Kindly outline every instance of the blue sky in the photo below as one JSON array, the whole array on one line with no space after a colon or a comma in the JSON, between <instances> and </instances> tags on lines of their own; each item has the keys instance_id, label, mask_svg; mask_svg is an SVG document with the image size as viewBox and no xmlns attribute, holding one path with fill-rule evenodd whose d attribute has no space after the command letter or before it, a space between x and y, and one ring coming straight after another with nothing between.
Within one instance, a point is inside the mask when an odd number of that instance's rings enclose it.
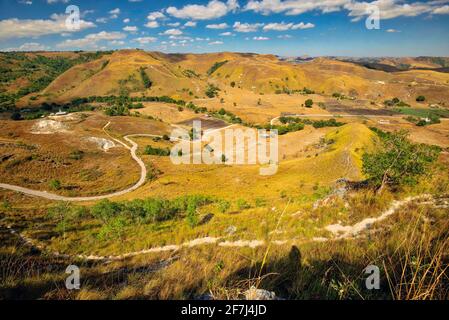
<instances>
[{"instance_id":1,"label":"blue sky","mask_svg":"<svg viewBox=\"0 0 449 320\"><path fill-rule=\"evenodd\" d=\"M132 48L170 52L210 52L227 51L269 53L287 56L309 55L314 56L328 55L347 56L416 56L420 55L449 56L449 0L417 1L389 0L366 1L350 0L169 0L162 1L148 0L122 0L118 1L104 0L0 0L0 50L102 50ZM66 29L66 7L75 4L80 10L80 30ZM367 29L365 22L371 13L378 9L380 14L380 29Z\"/></svg>"}]
</instances>

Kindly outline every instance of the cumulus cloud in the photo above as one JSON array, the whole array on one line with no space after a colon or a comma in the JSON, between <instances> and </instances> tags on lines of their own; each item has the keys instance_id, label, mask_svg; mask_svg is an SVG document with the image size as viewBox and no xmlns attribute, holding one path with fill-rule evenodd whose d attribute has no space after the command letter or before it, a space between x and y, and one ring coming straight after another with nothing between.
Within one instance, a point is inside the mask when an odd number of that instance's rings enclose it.
<instances>
[{"instance_id":1,"label":"cumulus cloud","mask_svg":"<svg viewBox=\"0 0 449 320\"><path fill-rule=\"evenodd\" d=\"M246 33L251 32L256 32L261 27L265 25L262 23L257 23L251 24L247 23L235 22L233 26L233 27L236 32Z\"/></svg>"},{"instance_id":2,"label":"cumulus cloud","mask_svg":"<svg viewBox=\"0 0 449 320\"><path fill-rule=\"evenodd\" d=\"M193 21L189 21L185 23L184 26L187 27L195 27L197 26L197 22Z\"/></svg>"},{"instance_id":3,"label":"cumulus cloud","mask_svg":"<svg viewBox=\"0 0 449 320\"><path fill-rule=\"evenodd\" d=\"M66 17L65 15L61 15L53 14L50 19L19 19L15 18L3 20L0 21L0 39L20 38L27 37L38 37L46 35L57 34L69 32L74 32L96 27L95 23L80 20L80 30L71 30L67 28L65 23Z\"/></svg>"},{"instance_id":4,"label":"cumulus cloud","mask_svg":"<svg viewBox=\"0 0 449 320\"><path fill-rule=\"evenodd\" d=\"M324 13L339 11L343 5L350 3L353 0L324 0L320 1L312 0L284 0L286 1L278 0L250 0L247 4L244 9L252 11L266 15L274 13L284 13L288 15L298 15L306 12L315 10L319 10Z\"/></svg>"},{"instance_id":5,"label":"cumulus cloud","mask_svg":"<svg viewBox=\"0 0 449 320\"><path fill-rule=\"evenodd\" d=\"M153 21L160 19L164 19L165 17L165 15L161 12L155 11L157 12L151 12L147 17L148 20Z\"/></svg>"},{"instance_id":6,"label":"cumulus cloud","mask_svg":"<svg viewBox=\"0 0 449 320\"><path fill-rule=\"evenodd\" d=\"M258 41L265 41L270 40L270 38L261 36L257 37L253 37L253 40Z\"/></svg>"},{"instance_id":7,"label":"cumulus cloud","mask_svg":"<svg viewBox=\"0 0 449 320\"><path fill-rule=\"evenodd\" d=\"M323 13L329 13L344 10L349 11L348 16L352 17L352 21L357 21L370 14L368 9L373 6L377 6L380 10L382 19L390 19L402 16L407 17L414 17L425 13L436 14L449 14L449 6L441 6L449 1L444 0L424 1L418 1L407 3L402 0L386 0L366 1L344 0L323 0L319 1L315 0L249 0L247 4L244 8L245 11L252 11L266 15L273 14L299 15L307 12L316 11Z\"/></svg>"},{"instance_id":8,"label":"cumulus cloud","mask_svg":"<svg viewBox=\"0 0 449 320\"><path fill-rule=\"evenodd\" d=\"M2 51L28 51L26 52L33 51L42 51L49 50L49 47L35 42L28 42L30 43L25 43L18 47L14 48L10 48L2 49Z\"/></svg>"},{"instance_id":9,"label":"cumulus cloud","mask_svg":"<svg viewBox=\"0 0 449 320\"><path fill-rule=\"evenodd\" d=\"M283 22L279 23L270 23L264 26L263 29L265 31L271 31L269 30L276 31L285 31L290 30L305 29L314 28L315 26L314 24L310 23L304 23L302 22L297 24L291 23L286 23Z\"/></svg>"},{"instance_id":10,"label":"cumulus cloud","mask_svg":"<svg viewBox=\"0 0 449 320\"><path fill-rule=\"evenodd\" d=\"M159 27L159 23L156 21L150 21L148 22L144 25L148 28L157 28Z\"/></svg>"},{"instance_id":11,"label":"cumulus cloud","mask_svg":"<svg viewBox=\"0 0 449 320\"><path fill-rule=\"evenodd\" d=\"M183 32L181 30L177 29L169 29L160 34L163 35L169 35L178 36L183 34Z\"/></svg>"},{"instance_id":12,"label":"cumulus cloud","mask_svg":"<svg viewBox=\"0 0 449 320\"><path fill-rule=\"evenodd\" d=\"M219 24L212 24L206 25L206 28L211 29L224 29L229 28L229 25L226 23L221 23Z\"/></svg>"},{"instance_id":13,"label":"cumulus cloud","mask_svg":"<svg viewBox=\"0 0 449 320\"><path fill-rule=\"evenodd\" d=\"M216 0L212 0L206 5L189 4L179 9L175 7L168 7L166 10L167 13L174 17L182 19L201 20L205 20L216 19L222 17L226 15L230 12L233 12L239 8L237 0L229 0L226 2Z\"/></svg>"},{"instance_id":14,"label":"cumulus cloud","mask_svg":"<svg viewBox=\"0 0 449 320\"><path fill-rule=\"evenodd\" d=\"M235 35L231 32L224 32L219 34L222 36L231 36Z\"/></svg>"},{"instance_id":15,"label":"cumulus cloud","mask_svg":"<svg viewBox=\"0 0 449 320\"><path fill-rule=\"evenodd\" d=\"M134 26L126 26L122 29L125 31L130 32L137 32L139 30L138 27Z\"/></svg>"},{"instance_id":16,"label":"cumulus cloud","mask_svg":"<svg viewBox=\"0 0 449 320\"><path fill-rule=\"evenodd\" d=\"M431 12L434 14L449 14L449 5L447 5L440 7L436 8Z\"/></svg>"},{"instance_id":17,"label":"cumulus cloud","mask_svg":"<svg viewBox=\"0 0 449 320\"><path fill-rule=\"evenodd\" d=\"M103 31L101 32L87 35L83 38L77 39L68 39L63 42L58 44L57 47L62 48L98 48L98 42L105 40L110 41L117 40L121 40L126 38L126 34L119 32L109 32Z\"/></svg>"},{"instance_id":18,"label":"cumulus cloud","mask_svg":"<svg viewBox=\"0 0 449 320\"><path fill-rule=\"evenodd\" d=\"M212 45L221 45L224 43L221 41L212 41L214 42L210 42L207 44Z\"/></svg>"},{"instance_id":19,"label":"cumulus cloud","mask_svg":"<svg viewBox=\"0 0 449 320\"><path fill-rule=\"evenodd\" d=\"M157 40L157 38L153 37L138 37L140 38L136 38L131 41L136 42L137 42L143 45L143 44L147 44L156 42Z\"/></svg>"}]
</instances>

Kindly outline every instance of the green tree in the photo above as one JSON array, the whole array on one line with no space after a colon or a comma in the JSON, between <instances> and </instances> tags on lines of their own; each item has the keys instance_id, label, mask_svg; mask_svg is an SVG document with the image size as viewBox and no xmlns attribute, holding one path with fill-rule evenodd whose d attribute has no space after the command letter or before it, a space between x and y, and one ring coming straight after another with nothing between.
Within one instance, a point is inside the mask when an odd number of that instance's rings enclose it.
<instances>
[{"instance_id":1,"label":"green tree","mask_svg":"<svg viewBox=\"0 0 449 320\"><path fill-rule=\"evenodd\" d=\"M426 100L425 96L420 95L420 97L419 95L416 99L417 102L424 102Z\"/></svg>"},{"instance_id":2,"label":"green tree","mask_svg":"<svg viewBox=\"0 0 449 320\"><path fill-rule=\"evenodd\" d=\"M307 99L305 102L305 107L310 108L312 108L313 104L313 100L311 99Z\"/></svg>"},{"instance_id":3,"label":"green tree","mask_svg":"<svg viewBox=\"0 0 449 320\"><path fill-rule=\"evenodd\" d=\"M381 135L382 145L379 150L372 153L365 153L362 158L363 164L363 173L369 177L370 182L374 184L380 192L387 185L393 186L410 185L416 184L419 176L425 174L430 164L436 160L440 151L438 147L429 146L422 144L415 144L408 140L408 131L402 131Z\"/></svg>"}]
</instances>

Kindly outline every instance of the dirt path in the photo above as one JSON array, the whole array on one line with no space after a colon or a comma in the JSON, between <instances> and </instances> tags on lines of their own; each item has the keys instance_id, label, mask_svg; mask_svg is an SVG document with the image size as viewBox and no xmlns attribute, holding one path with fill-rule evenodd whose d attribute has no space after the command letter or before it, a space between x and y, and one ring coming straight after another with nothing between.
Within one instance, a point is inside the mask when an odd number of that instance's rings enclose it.
<instances>
[{"instance_id":1,"label":"dirt path","mask_svg":"<svg viewBox=\"0 0 449 320\"><path fill-rule=\"evenodd\" d=\"M264 240L246 240L242 239L231 241L225 239L228 237L208 237L198 238L179 244L166 245L118 255L101 256L95 255L85 255L81 254L75 255L63 254L46 250L44 245L14 230L11 226L6 226L10 233L19 237L26 245L55 256L70 259L79 259L89 261L115 261L133 257L145 254L177 251L183 248L190 248L205 245L217 245L221 247L232 248L242 248L240 247L254 248L263 246L268 243ZM368 230L373 223L379 222L384 220L395 213L402 207L412 202L420 200L428 200L417 204L424 205L432 205L435 207L442 207L447 208L449 201L443 198L443 206L439 205L431 195L425 194L398 201L393 201L389 208L379 216L374 218L367 218L351 226L344 226L337 224L326 226L325 230L329 231L335 236L331 238L318 237L300 240L296 239L276 240L270 242L271 245L283 245L292 242L310 243L317 242L315 243L333 241L344 239L352 239L356 238L364 231Z\"/></svg>"},{"instance_id":2,"label":"dirt path","mask_svg":"<svg viewBox=\"0 0 449 320\"><path fill-rule=\"evenodd\" d=\"M140 167L140 177L137 183L127 189L106 195L86 197L68 197L46 192L47 191L38 191L14 185L0 183L0 188L1 188L18 192L32 196L44 198L49 200L60 201L74 202L95 201L124 195L137 189L143 185L146 180L147 170L143 161L138 157L136 153L138 146L135 142L130 139L130 137L143 136L161 137L163 136L149 135L144 135L134 134L125 136L124 139L131 144L131 147L118 139L113 137L107 133L106 128L110 125L109 121L103 128L103 129L109 137L129 150L132 158Z\"/></svg>"}]
</instances>

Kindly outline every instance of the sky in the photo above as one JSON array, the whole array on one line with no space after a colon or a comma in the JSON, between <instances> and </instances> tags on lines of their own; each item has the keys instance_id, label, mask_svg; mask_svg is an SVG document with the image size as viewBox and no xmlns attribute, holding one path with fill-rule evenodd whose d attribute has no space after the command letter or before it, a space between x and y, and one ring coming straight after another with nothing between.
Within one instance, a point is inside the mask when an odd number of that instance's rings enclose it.
<instances>
[{"instance_id":1,"label":"sky","mask_svg":"<svg viewBox=\"0 0 449 320\"><path fill-rule=\"evenodd\" d=\"M350 56L355 57L386 56L449 56L449 0L414 1L394 0L361 1L355 0L136 0L0 0L0 51L37 51L106 50L136 48L173 53L195 53L224 51L266 53L284 56Z\"/></svg>"}]
</instances>

